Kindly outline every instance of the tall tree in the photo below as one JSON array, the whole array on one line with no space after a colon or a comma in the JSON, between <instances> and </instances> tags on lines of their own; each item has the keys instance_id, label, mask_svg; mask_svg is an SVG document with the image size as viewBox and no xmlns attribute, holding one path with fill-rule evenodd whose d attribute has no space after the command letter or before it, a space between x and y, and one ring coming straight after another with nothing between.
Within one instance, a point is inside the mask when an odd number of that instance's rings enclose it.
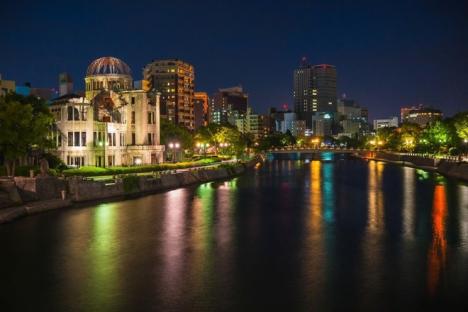
<instances>
[{"instance_id":1,"label":"tall tree","mask_svg":"<svg viewBox=\"0 0 468 312\"><path fill-rule=\"evenodd\" d=\"M161 119L160 134L161 132L161 144L167 144L171 142L176 142L180 143L181 147L184 149L191 149L193 146L193 137L190 131L186 128L180 125L175 124L167 119Z\"/></svg>"},{"instance_id":2,"label":"tall tree","mask_svg":"<svg viewBox=\"0 0 468 312\"><path fill-rule=\"evenodd\" d=\"M16 161L19 157L24 156L33 149L40 149L50 147L50 141L48 135L53 123L53 118L48 109L45 102L31 97L23 97L16 95L8 95L4 97L0 97L0 151L4 157L7 175L13 176L15 172L15 165ZM32 105L28 103L28 99L32 101Z\"/></svg>"},{"instance_id":3,"label":"tall tree","mask_svg":"<svg viewBox=\"0 0 468 312\"><path fill-rule=\"evenodd\" d=\"M454 125L456 129L456 132L459 138L465 143L467 143L468 139L468 112L463 112L455 115L453 119L454 119Z\"/></svg>"}]
</instances>

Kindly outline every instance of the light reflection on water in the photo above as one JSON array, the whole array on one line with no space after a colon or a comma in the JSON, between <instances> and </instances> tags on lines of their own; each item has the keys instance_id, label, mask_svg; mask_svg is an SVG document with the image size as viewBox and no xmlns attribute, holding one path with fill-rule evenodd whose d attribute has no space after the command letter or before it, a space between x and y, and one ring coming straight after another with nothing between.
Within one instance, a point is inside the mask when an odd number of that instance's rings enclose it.
<instances>
[{"instance_id":1,"label":"light reflection on water","mask_svg":"<svg viewBox=\"0 0 468 312\"><path fill-rule=\"evenodd\" d=\"M432 240L428 255L428 288L430 295L434 295L442 277L443 278L446 261L447 247L445 223L446 222L447 208L445 186L441 184L442 185L436 185L434 189L434 195L432 215Z\"/></svg>"},{"instance_id":2,"label":"light reflection on water","mask_svg":"<svg viewBox=\"0 0 468 312\"><path fill-rule=\"evenodd\" d=\"M333 154L328 153L308 162L295 160L270 161L256 171L228 181L214 182L140 198L35 216L0 228L0 244L4 253L11 256L0 258L0 274L6 282L1 292L7 308L49 310L145 310L262 310L274 308L301 311L343 309L371 310L380 308L397 310L453 303L467 305L464 288L468 283L468 187L453 180L439 178L432 173L373 161L349 160L337 161ZM25 302L15 299L15 293L32 293L32 300ZM26 265L33 259L35 267ZM23 270L8 270L17 266Z\"/></svg>"}]
</instances>

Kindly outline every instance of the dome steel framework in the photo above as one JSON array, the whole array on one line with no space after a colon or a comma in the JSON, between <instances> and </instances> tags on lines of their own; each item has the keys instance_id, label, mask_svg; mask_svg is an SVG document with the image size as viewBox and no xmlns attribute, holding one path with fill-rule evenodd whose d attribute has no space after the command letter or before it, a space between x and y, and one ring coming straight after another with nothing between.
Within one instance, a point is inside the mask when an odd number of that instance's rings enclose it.
<instances>
[{"instance_id":1,"label":"dome steel framework","mask_svg":"<svg viewBox=\"0 0 468 312\"><path fill-rule=\"evenodd\" d=\"M102 57L95 60L88 66L86 74L87 76L102 75L126 75L131 76L131 71L129 66L123 61L117 58L113 57Z\"/></svg>"}]
</instances>

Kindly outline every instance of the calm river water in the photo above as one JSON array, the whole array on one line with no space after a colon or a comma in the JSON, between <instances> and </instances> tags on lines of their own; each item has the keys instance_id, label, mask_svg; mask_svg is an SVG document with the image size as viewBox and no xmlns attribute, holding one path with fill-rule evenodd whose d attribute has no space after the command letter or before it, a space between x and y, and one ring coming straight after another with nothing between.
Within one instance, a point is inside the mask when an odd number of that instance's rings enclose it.
<instances>
[{"instance_id":1,"label":"calm river water","mask_svg":"<svg viewBox=\"0 0 468 312\"><path fill-rule=\"evenodd\" d=\"M214 182L134 199L46 213L26 218L0 227L0 311L251 311L279 310L286 311L374 310L390 311L461 308L468 308L468 186L421 170L372 161L367 162L324 153L321 160L278 160L267 162L260 169L225 182Z\"/></svg>"}]
</instances>

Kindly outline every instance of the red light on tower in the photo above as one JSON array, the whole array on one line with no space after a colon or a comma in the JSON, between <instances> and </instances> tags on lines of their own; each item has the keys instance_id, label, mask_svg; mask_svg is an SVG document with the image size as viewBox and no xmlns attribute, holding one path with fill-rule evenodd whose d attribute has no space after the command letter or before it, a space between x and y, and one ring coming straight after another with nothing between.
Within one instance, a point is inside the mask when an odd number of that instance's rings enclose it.
<instances>
[{"instance_id":1,"label":"red light on tower","mask_svg":"<svg viewBox=\"0 0 468 312\"><path fill-rule=\"evenodd\" d=\"M282 104L282 109L286 111L287 109L288 111L288 105L289 104L286 103Z\"/></svg>"}]
</instances>

